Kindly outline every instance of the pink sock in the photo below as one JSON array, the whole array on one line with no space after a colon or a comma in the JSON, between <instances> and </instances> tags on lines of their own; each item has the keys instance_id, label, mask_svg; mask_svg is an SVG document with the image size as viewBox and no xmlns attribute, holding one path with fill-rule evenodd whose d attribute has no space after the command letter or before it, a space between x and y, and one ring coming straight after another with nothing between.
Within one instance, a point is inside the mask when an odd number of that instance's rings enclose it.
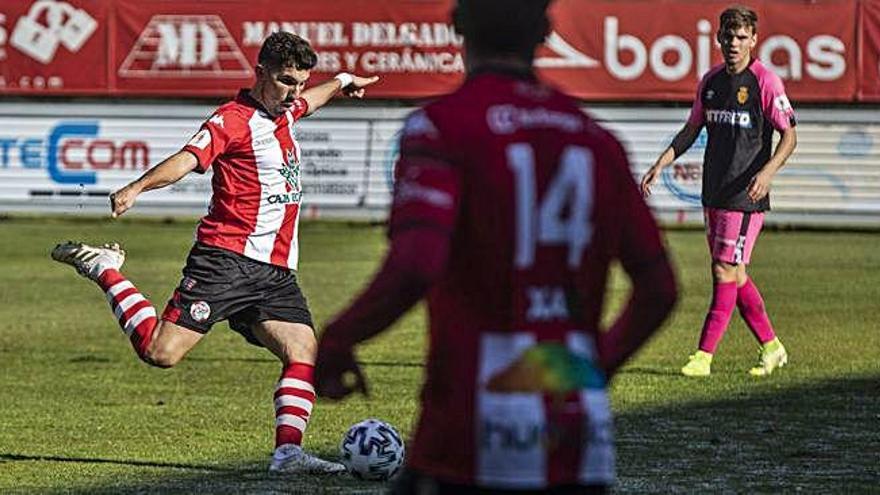
<instances>
[{"instance_id":1,"label":"pink sock","mask_svg":"<svg viewBox=\"0 0 880 495\"><path fill-rule=\"evenodd\" d=\"M728 282L726 283L715 283L713 289L713 295L712 302L706 317L700 338L699 349L710 354L714 354L721 339L723 337L737 301L737 291L736 282Z\"/></svg>"},{"instance_id":2,"label":"pink sock","mask_svg":"<svg viewBox=\"0 0 880 495\"><path fill-rule=\"evenodd\" d=\"M775 338L775 334L766 312L763 299L753 281L749 278L743 286L738 288L737 297L737 305L742 316L752 332L761 344L767 343Z\"/></svg>"},{"instance_id":3,"label":"pink sock","mask_svg":"<svg viewBox=\"0 0 880 495\"><path fill-rule=\"evenodd\" d=\"M116 269L105 269L98 278L98 284L104 292L122 330L129 338L135 351L142 360L144 358L146 351L152 341L153 333L158 321L155 309L147 299Z\"/></svg>"}]
</instances>

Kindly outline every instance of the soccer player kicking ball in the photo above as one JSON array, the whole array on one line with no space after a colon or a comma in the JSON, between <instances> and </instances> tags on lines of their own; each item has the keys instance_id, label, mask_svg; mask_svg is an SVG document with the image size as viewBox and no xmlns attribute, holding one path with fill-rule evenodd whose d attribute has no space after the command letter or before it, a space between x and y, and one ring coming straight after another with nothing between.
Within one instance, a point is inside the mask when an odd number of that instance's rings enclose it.
<instances>
[{"instance_id":1,"label":"soccer player kicking ball","mask_svg":"<svg viewBox=\"0 0 880 495\"><path fill-rule=\"evenodd\" d=\"M120 271L125 255L117 244L94 247L79 243L60 244L51 252L54 260L74 266L80 274L96 282L104 291L114 313L139 358L162 369L176 365L216 323L225 320L252 344L266 347L282 361L282 372L274 393L276 447L269 468L270 472L332 473L345 471L342 465L306 454L300 447L314 405L313 370L316 342L310 310L297 282L298 241L297 232L302 190L300 179L300 149L292 131L294 123L324 105L340 90L352 97L363 97L364 88L377 81L378 77L365 78L344 73L320 85L303 90L318 57L306 40L290 33L276 32L266 39L259 52L254 88L241 90L235 99L219 107L184 148L111 196L112 216L116 217L131 208L140 193L173 184L192 171L203 173L213 167L211 207L198 225L196 242L188 256L182 279L159 319L153 306Z\"/></svg>"},{"instance_id":2,"label":"soccer player kicking ball","mask_svg":"<svg viewBox=\"0 0 880 495\"><path fill-rule=\"evenodd\" d=\"M745 271L764 220L764 212L770 209L769 191L772 180L796 147L795 117L781 80L758 60L750 57L757 40L757 15L746 7L733 7L722 12L717 36L725 62L713 68L701 80L688 121L640 182L642 191L647 197L662 170L690 148L705 125L709 136L703 164L702 198L707 236L712 258L713 297L702 331L698 349L681 371L686 376L709 376L713 356L736 307L761 345L759 364L749 371L754 376L765 376L787 363L788 354L773 330L758 288ZM771 157L773 129L781 133L781 139Z\"/></svg>"},{"instance_id":3,"label":"soccer player kicking ball","mask_svg":"<svg viewBox=\"0 0 880 495\"><path fill-rule=\"evenodd\" d=\"M464 36L468 77L460 89L409 115L403 130L389 228L390 252L368 289L322 333L316 365L316 387L319 395L337 399L366 387L353 353L356 345L383 330L423 297L427 297L430 335L421 413L405 471L393 487L392 493L474 494L481 493L603 493L614 480L613 430L605 383L660 325L676 300L675 281L658 229L633 180L624 150L614 137L581 112L576 101L539 81L531 68L535 50L549 31L548 0L458 0L454 13L455 29ZM632 281L633 292L623 312L606 333L599 328L610 263L618 259Z\"/></svg>"}]
</instances>

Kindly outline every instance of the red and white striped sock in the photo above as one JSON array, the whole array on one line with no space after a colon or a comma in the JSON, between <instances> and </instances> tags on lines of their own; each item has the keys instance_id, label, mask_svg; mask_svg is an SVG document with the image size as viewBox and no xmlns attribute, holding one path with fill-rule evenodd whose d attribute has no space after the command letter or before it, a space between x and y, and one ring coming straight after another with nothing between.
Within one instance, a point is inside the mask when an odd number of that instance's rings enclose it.
<instances>
[{"instance_id":1,"label":"red and white striped sock","mask_svg":"<svg viewBox=\"0 0 880 495\"><path fill-rule=\"evenodd\" d=\"M310 417L315 399L315 391L313 385L314 366L306 363L292 363L283 369L281 377L275 389L274 398L276 439L275 444L276 448L283 445L290 444L300 446Z\"/></svg>"},{"instance_id":2,"label":"red and white striped sock","mask_svg":"<svg viewBox=\"0 0 880 495\"><path fill-rule=\"evenodd\" d=\"M137 289L133 284L129 281L116 269L107 268L98 277L98 284L104 292L122 330L129 338L135 351L142 360L152 340L154 330L158 322L155 308Z\"/></svg>"}]
</instances>

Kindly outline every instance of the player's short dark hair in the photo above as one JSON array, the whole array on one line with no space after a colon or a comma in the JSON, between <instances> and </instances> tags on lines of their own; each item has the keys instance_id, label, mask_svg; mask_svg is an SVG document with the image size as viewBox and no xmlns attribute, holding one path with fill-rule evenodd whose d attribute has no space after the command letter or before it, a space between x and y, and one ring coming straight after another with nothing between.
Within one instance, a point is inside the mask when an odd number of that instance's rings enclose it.
<instances>
[{"instance_id":1,"label":"player's short dark hair","mask_svg":"<svg viewBox=\"0 0 880 495\"><path fill-rule=\"evenodd\" d=\"M483 54L514 54L531 58L537 45L543 42L550 29L550 23L546 11L552 0L458 0L452 14L456 31L467 39L469 47Z\"/></svg>"},{"instance_id":2,"label":"player's short dark hair","mask_svg":"<svg viewBox=\"0 0 880 495\"><path fill-rule=\"evenodd\" d=\"M270 70L277 70L290 67L300 70L311 70L317 63L317 56L308 41L290 32L279 31L271 34L263 43L258 56L258 64Z\"/></svg>"},{"instance_id":3,"label":"player's short dark hair","mask_svg":"<svg viewBox=\"0 0 880 495\"><path fill-rule=\"evenodd\" d=\"M720 16L719 31L724 32L732 30L737 30L741 28L751 28L752 33L756 35L758 24L758 16L754 11L744 6L737 5L728 8L722 12Z\"/></svg>"}]
</instances>

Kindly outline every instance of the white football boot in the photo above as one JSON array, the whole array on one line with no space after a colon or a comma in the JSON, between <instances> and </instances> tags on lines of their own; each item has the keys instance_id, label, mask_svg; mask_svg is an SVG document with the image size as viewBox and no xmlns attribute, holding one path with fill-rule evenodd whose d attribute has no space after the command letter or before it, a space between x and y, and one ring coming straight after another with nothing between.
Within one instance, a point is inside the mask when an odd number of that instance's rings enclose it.
<instances>
[{"instance_id":1,"label":"white football boot","mask_svg":"<svg viewBox=\"0 0 880 495\"><path fill-rule=\"evenodd\" d=\"M53 260L73 266L79 274L96 282L101 273L106 269L111 268L119 270L124 262L125 258L125 253L117 243L108 243L96 248L83 243L69 241L65 243L56 245L51 254Z\"/></svg>"},{"instance_id":2,"label":"white football boot","mask_svg":"<svg viewBox=\"0 0 880 495\"><path fill-rule=\"evenodd\" d=\"M269 473L278 474L339 474L343 473L347 470L342 464L334 462L327 461L306 453L301 447L291 444L285 444L277 448L272 457L269 467Z\"/></svg>"}]
</instances>

